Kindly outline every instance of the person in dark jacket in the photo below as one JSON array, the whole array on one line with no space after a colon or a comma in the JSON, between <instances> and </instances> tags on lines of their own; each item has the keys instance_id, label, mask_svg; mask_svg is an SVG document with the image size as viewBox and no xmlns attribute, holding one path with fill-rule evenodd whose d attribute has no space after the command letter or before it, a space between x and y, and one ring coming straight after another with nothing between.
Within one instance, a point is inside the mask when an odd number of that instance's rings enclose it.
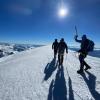
<instances>
[{"instance_id":1,"label":"person in dark jacket","mask_svg":"<svg viewBox=\"0 0 100 100\"><path fill-rule=\"evenodd\" d=\"M89 42L86 35L84 35L82 36L82 40L79 40L77 39L78 35L75 36L75 41L81 43L81 49L77 52L81 53L79 55L80 66L80 70L77 71L77 73L82 73L84 69L84 64L86 66L85 70L87 70L91 68L85 61L84 59L85 59L88 54L88 49L87 51Z\"/></svg>"},{"instance_id":2,"label":"person in dark jacket","mask_svg":"<svg viewBox=\"0 0 100 100\"><path fill-rule=\"evenodd\" d=\"M58 57L59 67L61 65L62 67L63 62L65 49L66 49L66 53L68 53L68 47L63 38L62 38L59 43L58 46Z\"/></svg>"},{"instance_id":3,"label":"person in dark jacket","mask_svg":"<svg viewBox=\"0 0 100 100\"><path fill-rule=\"evenodd\" d=\"M52 45L52 49L54 50L54 58L56 58L58 46L58 42L56 38Z\"/></svg>"}]
</instances>

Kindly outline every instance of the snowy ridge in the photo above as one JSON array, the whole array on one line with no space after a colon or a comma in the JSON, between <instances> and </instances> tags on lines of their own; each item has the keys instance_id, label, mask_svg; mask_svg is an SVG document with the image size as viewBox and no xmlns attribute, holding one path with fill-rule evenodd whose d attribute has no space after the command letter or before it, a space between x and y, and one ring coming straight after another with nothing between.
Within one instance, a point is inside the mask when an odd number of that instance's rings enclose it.
<instances>
[{"instance_id":1,"label":"snowy ridge","mask_svg":"<svg viewBox=\"0 0 100 100\"><path fill-rule=\"evenodd\" d=\"M100 96L100 58L99 58L88 56L86 60L90 64L92 68L89 72L84 72L86 73L82 75L78 75L76 72L79 68L79 62L77 58L77 54L73 51L69 50L69 52L67 56L65 56L63 68L60 70L58 70L57 64L55 60L53 58L53 52L51 48L51 45L47 46L40 47L26 51L19 53L20 54L15 54L11 56L6 58L6 60L2 60L0 63L0 100L99 100Z\"/></svg>"}]
</instances>

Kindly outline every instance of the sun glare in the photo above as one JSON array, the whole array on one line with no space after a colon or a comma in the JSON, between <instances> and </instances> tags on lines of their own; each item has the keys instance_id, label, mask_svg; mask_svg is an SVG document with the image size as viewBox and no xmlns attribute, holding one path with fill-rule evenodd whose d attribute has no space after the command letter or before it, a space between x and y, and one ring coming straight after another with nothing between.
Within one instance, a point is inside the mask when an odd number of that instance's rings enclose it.
<instances>
[{"instance_id":1,"label":"sun glare","mask_svg":"<svg viewBox=\"0 0 100 100\"><path fill-rule=\"evenodd\" d=\"M68 9L66 8L60 8L58 12L58 15L62 18L67 16L68 14Z\"/></svg>"}]
</instances>

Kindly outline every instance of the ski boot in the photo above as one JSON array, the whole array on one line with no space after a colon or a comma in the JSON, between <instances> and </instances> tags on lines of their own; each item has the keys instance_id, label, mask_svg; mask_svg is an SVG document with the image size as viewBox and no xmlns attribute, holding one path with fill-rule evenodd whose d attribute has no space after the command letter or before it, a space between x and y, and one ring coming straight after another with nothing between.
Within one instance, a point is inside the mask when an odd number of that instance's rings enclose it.
<instances>
[{"instance_id":1,"label":"ski boot","mask_svg":"<svg viewBox=\"0 0 100 100\"><path fill-rule=\"evenodd\" d=\"M77 73L80 74L84 73L83 70L78 70Z\"/></svg>"},{"instance_id":2,"label":"ski boot","mask_svg":"<svg viewBox=\"0 0 100 100\"><path fill-rule=\"evenodd\" d=\"M87 71L88 69L92 69L91 68L90 66L87 67L83 70Z\"/></svg>"}]
</instances>

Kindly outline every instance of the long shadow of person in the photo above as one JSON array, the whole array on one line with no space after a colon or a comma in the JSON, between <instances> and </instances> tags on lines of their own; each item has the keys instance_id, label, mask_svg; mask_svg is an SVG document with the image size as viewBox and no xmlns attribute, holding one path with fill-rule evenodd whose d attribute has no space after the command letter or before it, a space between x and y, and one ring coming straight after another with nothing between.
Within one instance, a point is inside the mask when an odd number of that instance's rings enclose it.
<instances>
[{"instance_id":1,"label":"long shadow of person","mask_svg":"<svg viewBox=\"0 0 100 100\"><path fill-rule=\"evenodd\" d=\"M48 100L67 100L67 96L66 98L67 94L67 89L65 80L64 76L63 67L62 68L58 70L56 75L55 82L53 79L52 81L49 88Z\"/></svg>"},{"instance_id":2,"label":"long shadow of person","mask_svg":"<svg viewBox=\"0 0 100 100\"><path fill-rule=\"evenodd\" d=\"M87 85L91 94L95 100L100 100L100 94L95 90L96 84L96 77L92 74L90 72L86 71L89 76L88 79L85 74L81 74Z\"/></svg>"},{"instance_id":3,"label":"long shadow of person","mask_svg":"<svg viewBox=\"0 0 100 100\"><path fill-rule=\"evenodd\" d=\"M50 85L49 90L48 99L46 100L53 100L53 89L54 85L54 81L53 79Z\"/></svg>"},{"instance_id":4,"label":"long shadow of person","mask_svg":"<svg viewBox=\"0 0 100 100\"><path fill-rule=\"evenodd\" d=\"M68 80L69 88L69 100L74 100L74 96L72 86L72 82L70 76L69 78L69 82Z\"/></svg>"},{"instance_id":5,"label":"long shadow of person","mask_svg":"<svg viewBox=\"0 0 100 100\"><path fill-rule=\"evenodd\" d=\"M45 75L44 79L45 81L49 79L54 71L56 70L57 66L56 59L54 59L49 63L47 64L44 70Z\"/></svg>"}]
</instances>

